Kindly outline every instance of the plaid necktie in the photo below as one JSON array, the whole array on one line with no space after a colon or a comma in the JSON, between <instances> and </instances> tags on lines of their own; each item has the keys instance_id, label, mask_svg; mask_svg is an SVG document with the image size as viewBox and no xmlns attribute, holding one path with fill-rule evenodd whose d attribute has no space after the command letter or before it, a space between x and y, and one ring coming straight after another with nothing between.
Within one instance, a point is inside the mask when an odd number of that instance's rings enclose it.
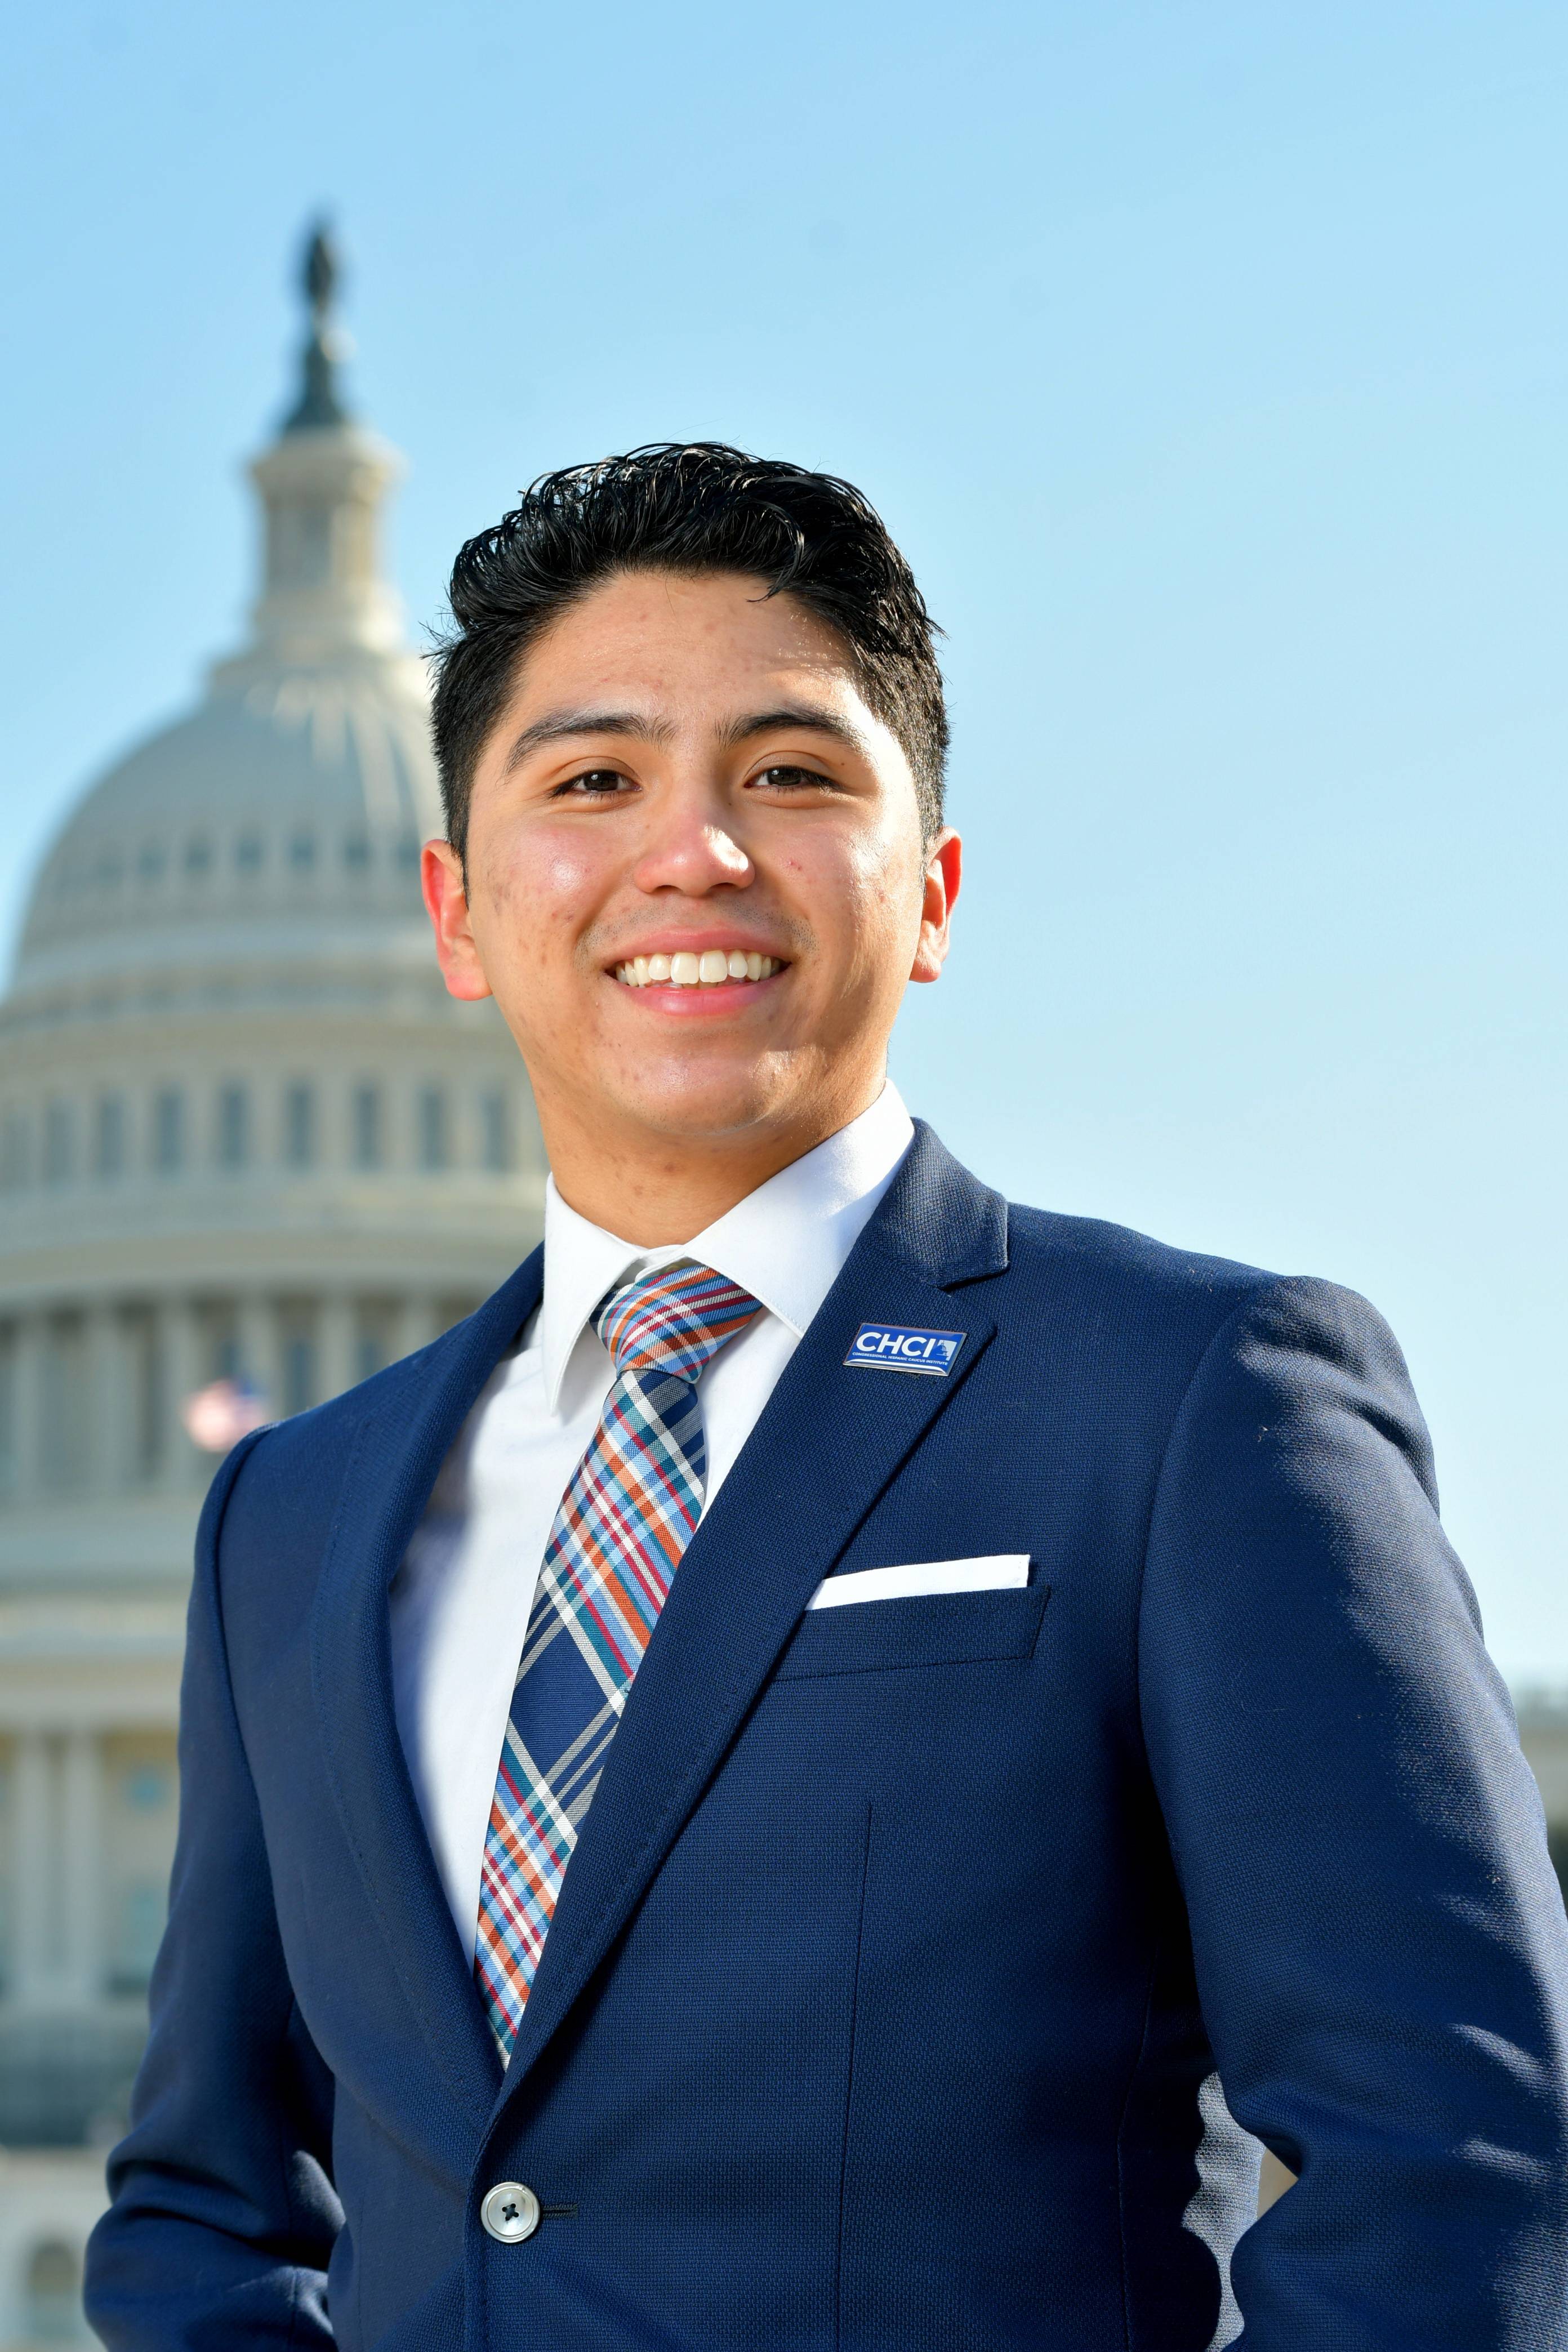
<instances>
[{"instance_id":1,"label":"plaid necktie","mask_svg":"<svg viewBox=\"0 0 1568 2352\"><path fill-rule=\"evenodd\" d=\"M549 1539L513 1692L485 1846L475 1957L476 1979L503 2063L509 2062L565 1872L631 1684L702 1506L708 1462L697 1383L706 1365L759 1312L756 1299L712 1270L687 1258L610 1292L596 1312L595 1327L616 1368L595 1432L559 1507Z\"/></svg>"}]
</instances>

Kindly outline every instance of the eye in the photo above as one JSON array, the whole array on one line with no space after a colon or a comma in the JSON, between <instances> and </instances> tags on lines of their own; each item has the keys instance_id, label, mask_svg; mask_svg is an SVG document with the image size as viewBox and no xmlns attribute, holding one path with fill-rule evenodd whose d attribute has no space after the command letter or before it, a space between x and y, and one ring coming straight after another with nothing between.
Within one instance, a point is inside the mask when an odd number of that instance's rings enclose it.
<instances>
[{"instance_id":1,"label":"eye","mask_svg":"<svg viewBox=\"0 0 1568 2352\"><path fill-rule=\"evenodd\" d=\"M802 766L782 764L764 769L752 779L753 785L760 785L771 790L789 791L810 790L837 790L834 780L826 775Z\"/></svg>"},{"instance_id":2,"label":"eye","mask_svg":"<svg viewBox=\"0 0 1568 2352\"><path fill-rule=\"evenodd\" d=\"M618 796L624 788L630 789L629 780L617 771L604 769L593 769L566 779L552 789L551 797L575 797L586 800L604 799Z\"/></svg>"}]
</instances>

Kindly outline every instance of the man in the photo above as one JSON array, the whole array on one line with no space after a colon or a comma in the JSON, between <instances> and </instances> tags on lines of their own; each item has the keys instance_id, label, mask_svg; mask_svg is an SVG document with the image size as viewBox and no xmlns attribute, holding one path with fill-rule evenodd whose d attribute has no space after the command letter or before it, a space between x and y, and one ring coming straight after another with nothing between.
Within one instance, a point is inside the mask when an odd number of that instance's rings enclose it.
<instances>
[{"instance_id":1,"label":"man","mask_svg":"<svg viewBox=\"0 0 1568 2352\"><path fill-rule=\"evenodd\" d=\"M846 484L708 446L657 448L547 478L458 558L435 715L449 837L426 850L426 890L448 988L497 998L529 1069L552 1170L544 1245L465 1325L338 1402L242 1442L216 1479L201 1534L183 1721L184 1814L148 2053L90 2262L90 2315L109 2346L432 2347L1192 2352L1236 2336L1258 2352L1563 2345L1566 1937L1535 1795L1436 1508L1427 1440L1394 1340L1360 1299L1001 1202L908 1118L884 1072L904 984L938 978L961 869L941 810L945 716L926 607L876 516ZM1255 2228L1258 2139L1300 2178Z\"/></svg>"}]
</instances>

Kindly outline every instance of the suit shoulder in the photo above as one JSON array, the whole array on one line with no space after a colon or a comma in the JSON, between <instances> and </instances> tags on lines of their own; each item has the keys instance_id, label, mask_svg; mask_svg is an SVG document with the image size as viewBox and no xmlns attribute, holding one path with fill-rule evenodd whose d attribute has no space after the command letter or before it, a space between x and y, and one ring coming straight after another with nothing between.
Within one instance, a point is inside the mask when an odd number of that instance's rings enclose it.
<instances>
[{"instance_id":1,"label":"suit shoulder","mask_svg":"<svg viewBox=\"0 0 1568 2352\"><path fill-rule=\"evenodd\" d=\"M1007 1271L990 1287L997 1321L1027 1360L1048 1333L1076 1391L1128 1428L1140 1424L1161 1451L1193 1412L1251 1409L1258 1393L1351 1398L1395 1423L1427 1478L1429 1449L1398 1343L1375 1308L1353 1291L1317 1277L1279 1275L1242 1262L1177 1249L1112 1223L1020 1207L1009 1210Z\"/></svg>"},{"instance_id":2,"label":"suit shoulder","mask_svg":"<svg viewBox=\"0 0 1568 2352\"><path fill-rule=\"evenodd\" d=\"M281 1512L288 1521L314 1517L333 1501L362 1433L373 1425L396 1438L425 1395L474 1358L489 1371L513 1337L535 1293L536 1253L479 1307L425 1346L325 1402L265 1428L246 1443L246 1457L236 1470L224 1510L226 1538L258 1512L275 1528Z\"/></svg>"},{"instance_id":3,"label":"suit shoulder","mask_svg":"<svg viewBox=\"0 0 1568 2352\"><path fill-rule=\"evenodd\" d=\"M1067 1293L1080 1311L1143 1346L1155 1332L1171 1340L1194 1370L1212 1343L1226 1344L1240 1361L1262 1350L1329 1359L1376 1377L1409 1378L1397 1342L1380 1312L1358 1292L1321 1277L1278 1273L1248 1264L1173 1247L1112 1223L1008 1205L1008 1274L1021 1276L1026 1307L1045 1310Z\"/></svg>"},{"instance_id":4,"label":"suit shoulder","mask_svg":"<svg viewBox=\"0 0 1568 2352\"><path fill-rule=\"evenodd\" d=\"M1047 1211L1019 1203L1008 1203L1008 1270L1032 1279L1058 1285L1064 1278L1108 1295L1138 1296L1175 1304L1211 1305L1217 1318L1230 1315L1238 1305L1277 1285L1282 1278L1268 1269L1167 1244L1111 1222Z\"/></svg>"},{"instance_id":5,"label":"suit shoulder","mask_svg":"<svg viewBox=\"0 0 1568 2352\"><path fill-rule=\"evenodd\" d=\"M1094 1400L1096 1412L1129 1429L1135 1423L1156 1451L1162 1444L1183 1395L1218 1333L1248 1300L1269 1292L1277 1278L1264 1269L1173 1247L1108 1222L1020 1206L1008 1208L1005 1269L985 1286L987 1307L995 1317L1009 1364L1019 1350L1020 1368L1032 1365L1043 1346L1077 1397Z\"/></svg>"},{"instance_id":6,"label":"suit shoulder","mask_svg":"<svg viewBox=\"0 0 1568 2352\"><path fill-rule=\"evenodd\" d=\"M254 1564L269 1580L281 1558L317 1555L331 1524L347 1473L364 1440L383 1432L389 1443L406 1425L432 1382L440 1380L449 1359L462 1349L465 1325L460 1325L326 1402L265 1427L242 1443L243 1459L226 1463L214 1483L213 1502L220 1526L225 1587L245 1580Z\"/></svg>"},{"instance_id":7,"label":"suit shoulder","mask_svg":"<svg viewBox=\"0 0 1568 2352\"><path fill-rule=\"evenodd\" d=\"M226 1516L230 1519L262 1502L271 1503L283 1494L314 1490L324 1478L335 1483L363 1423L417 1380L442 1343L438 1342L387 1368L321 1404L265 1426L249 1441Z\"/></svg>"}]
</instances>

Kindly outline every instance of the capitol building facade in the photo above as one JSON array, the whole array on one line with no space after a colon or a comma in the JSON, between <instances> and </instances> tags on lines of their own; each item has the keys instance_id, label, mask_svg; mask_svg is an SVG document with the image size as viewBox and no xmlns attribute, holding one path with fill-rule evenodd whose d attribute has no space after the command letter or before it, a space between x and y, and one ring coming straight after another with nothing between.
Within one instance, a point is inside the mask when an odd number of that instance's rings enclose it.
<instances>
[{"instance_id":1,"label":"capitol building facade","mask_svg":"<svg viewBox=\"0 0 1568 2352\"><path fill-rule=\"evenodd\" d=\"M264 521L263 577L248 644L215 667L198 706L103 775L72 810L37 877L0 1024L0 2347L85 2339L78 2305L81 2242L102 2203L102 2149L118 2132L144 2032L146 1984L161 1933L178 1809L174 1741L195 1523L216 1458L225 1415L286 1415L336 1393L458 1320L510 1271L542 1231L544 1160L522 1065L493 1007L449 999L437 973L417 886L421 842L442 829L422 662L410 653L377 556L381 509L400 467L395 452L342 410L330 352L331 257L318 240L307 270L313 311L298 404L251 471Z\"/></svg>"}]
</instances>

